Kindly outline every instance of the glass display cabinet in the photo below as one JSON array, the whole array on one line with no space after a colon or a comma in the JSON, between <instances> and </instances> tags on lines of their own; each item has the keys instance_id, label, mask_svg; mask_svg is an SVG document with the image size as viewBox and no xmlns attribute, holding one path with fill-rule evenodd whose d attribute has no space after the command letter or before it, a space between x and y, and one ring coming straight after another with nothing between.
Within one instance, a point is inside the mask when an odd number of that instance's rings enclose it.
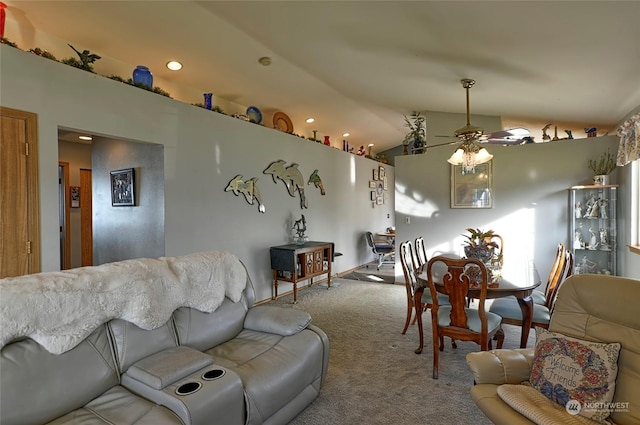
<instances>
[{"instance_id":1,"label":"glass display cabinet","mask_svg":"<svg viewBox=\"0 0 640 425\"><path fill-rule=\"evenodd\" d=\"M616 221L617 185L594 185L592 186L574 186L569 189L570 225L569 233L570 246L574 255L574 274L594 273L617 275L616 254L617 226Z\"/></svg>"}]
</instances>

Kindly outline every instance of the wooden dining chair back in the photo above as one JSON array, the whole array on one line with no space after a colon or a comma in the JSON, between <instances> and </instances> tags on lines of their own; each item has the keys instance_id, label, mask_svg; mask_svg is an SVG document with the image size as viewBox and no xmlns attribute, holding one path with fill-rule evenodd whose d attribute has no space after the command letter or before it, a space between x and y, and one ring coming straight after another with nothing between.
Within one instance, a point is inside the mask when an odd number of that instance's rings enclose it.
<instances>
[{"instance_id":1,"label":"wooden dining chair back","mask_svg":"<svg viewBox=\"0 0 640 425\"><path fill-rule=\"evenodd\" d=\"M424 242L424 238L421 236L415 239L414 244L414 248L416 264L417 268L421 267L427 263L427 257L426 250Z\"/></svg>"},{"instance_id":2,"label":"wooden dining chair back","mask_svg":"<svg viewBox=\"0 0 640 425\"><path fill-rule=\"evenodd\" d=\"M406 241L401 243L399 247L400 255L400 260L402 267L405 280L405 284L407 297L407 308L406 319L402 334L405 334L411 321L411 320L415 306L415 289L417 284L416 271L417 268L415 264L413 249L411 241ZM423 297L423 307L420 314L430 307L430 302L429 297Z\"/></svg>"},{"instance_id":3,"label":"wooden dining chair back","mask_svg":"<svg viewBox=\"0 0 640 425\"><path fill-rule=\"evenodd\" d=\"M561 275L557 284L553 292L549 296L546 305L551 313L553 310L557 296L558 291L563 282L570 276L573 274L574 260L573 254L571 250L565 250L564 255L563 269Z\"/></svg>"},{"instance_id":4,"label":"wooden dining chair back","mask_svg":"<svg viewBox=\"0 0 640 425\"><path fill-rule=\"evenodd\" d=\"M490 242L492 242L497 245L496 249L496 253L492 259L491 258L492 263L498 262L500 266L504 265L504 258L503 254L504 250L504 240L502 236L494 233L490 238Z\"/></svg>"},{"instance_id":5,"label":"wooden dining chair back","mask_svg":"<svg viewBox=\"0 0 640 425\"><path fill-rule=\"evenodd\" d=\"M497 340L497 348L501 348L504 340L504 334L501 327L501 317L495 314L488 312L485 308L488 284L488 273L486 267L480 260L471 258L467 259L450 258L443 256L437 256L430 259L427 265L427 280L432 301L431 312L433 339L433 378L438 379L438 371L439 353L444 347L444 337L448 336L454 340L472 341L480 345L480 349L484 351L491 349L491 341L494 336ZM467 308L467 299L472 288L480 290L476 297L478 301L478 308ZM448 295L450 306L441 306L437 300L438 289Z\"/></svg>"},{"instance_id":6,"label":"wooden dining chair back","mask_svg":"<svg viewBox=\"0 0 640 425\"><path fill-rule=\"evenodd\" d=\"M567 253L572 251L566 249L563 243L559 243L557 250L556 257L549 274L547 286L544 295L544 304L547 308L551 308L552 301L557 291L559 283L566 277L567 269Z\"/></svg>"}]
</instances>

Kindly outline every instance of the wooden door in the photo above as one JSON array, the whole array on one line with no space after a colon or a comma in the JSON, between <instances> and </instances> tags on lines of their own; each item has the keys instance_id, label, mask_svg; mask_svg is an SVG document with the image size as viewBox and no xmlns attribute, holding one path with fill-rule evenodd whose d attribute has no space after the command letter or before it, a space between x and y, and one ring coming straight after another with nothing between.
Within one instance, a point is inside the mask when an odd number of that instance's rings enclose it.
<instances>
[{"instance_id":1,"label":"wooden door","mask_svg":"<svg viewBox=\"0 0 640 425\"><path fill-rule=\"evenodd\" d=\"M88 169L80 169L80 197L81 201L80 205L81 237L81 266L89 266L93 265L93 250L92 227L92 171Z\"/></svg>"},{"instance_id":2,"label":"wooden door","mask_svg":"<svg viewBox=\"0 0 640 425\"><path fill-rule=\"evenodd\" d=\"M61 270L71 269L71 232L70 209L71 204L70 202L69 163L59 161L59 169L61 170L62 178L59 174L59 186L61 194L60 199L61 204L63 204L62 212L63 210L63 216L60 221L60 240L62 241L61 248Z\"/></svg>"},{"instance_id":3,"label":"wooden door","mask_svg":"<svg viewBox=\"0 0 640 425\"><path fill-rule=\"evenodd\" d=\"M29 112L0 107L0 273L0 278L40 272L39 191L37 145L37 115Z\"/></svg>"}]
</instances>

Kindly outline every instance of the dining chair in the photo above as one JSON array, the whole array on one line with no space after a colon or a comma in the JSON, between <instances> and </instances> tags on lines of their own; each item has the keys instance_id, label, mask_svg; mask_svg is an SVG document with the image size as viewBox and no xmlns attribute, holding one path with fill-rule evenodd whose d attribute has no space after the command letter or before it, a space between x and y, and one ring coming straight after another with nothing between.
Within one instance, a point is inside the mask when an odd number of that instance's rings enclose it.
<instances>
[{"instance_id":1,"label":"dining chair","mask_svg":"<svg viewBox=\"0 0 640 425\"><path fill-rule=\"evenodd\" d=\"M376 256L377 267L378 271L383 264L395 264L395 260L394 256L395 252L395 246L388 241L389 240L377 239L375 238L372 232L367 231L365 234L367 242L369 246L372 251Z\"/></svg>"},{"instance_id":2,"label":"dining chair","mask_svg":"<svg viewBox=\"0 0 640 425\"><path fill-rule=\"evenodd\" d=\"M572 274L573 266L573 253L569 250L564 249L559 263L557 272L554 276L554 280L548 292L547 298L544 304L539 304L533 303L532 322L532 328L538 327L548 329L551 314L556 298L558 290L566 278ZM494 300L489 308L489 312L499 315L502 319L502 323L518 326L522 326L522 310L517 300L513 297L506 297Z\"/></svg>"},{"instance_id":3,"label":"dining chair","mask_svg":"<svg viewBox=\"0 0 640 425\"><path fill-rule=\"evenodd\" d=\"M433 379L438 379L439 352L444 350L444 337L447 336L455 340L476 342L483 352L492 348L492 338L496 337L498 349L502 347L504 339L500 316L486 310L485 306L488 284L488 274L486 266L480 260L471 258L453 258L442 256L437 256L430 259L427 265L427 276L428 286L433 302L431 308L431 317L433 338ZM468 293L472 287L479 287L478 308L467 308ZM450 305L444 306L438 304L436 284L448 296ZM442 272L435 272L443 264Z\"/></svg>"},{"instance_id":4,"label":"dining chair","mask_svg":"<svg viewBox=\"0 0 640 425\"><path fill-rule=\"evenodd\" d=\"M534 290L532 294L533 301L535 304L546 305L548 299L551 299L551 294L553 293L560 279L561 267L562 262L566 260L566 249L565 244L559 243L556 250L556 254L547 280L547 284L544 290ZM570 270L573 271L573 265Z\"/></svg>"},{"instance_id":5,"label":"dining chair","mask_svg":"<svg viewBox=\"0 0 640 425\"><path fill-rule=\"evenodd\" d=\"M407 296L407 311L405 324L402 333L404 335L408 329L409 325L416 323L418 316L413 314L415 307L415 290L417 283L416 274L424 263L420 264L420 262L415 260L419 258L416 238L416 246L413 247L411 241L407 241L400 244L400 258L404 276ZM430 291L429 293L424 293L421 302L420 315L430 308L432 304ZM440 305L449 305L448 297L442 294L438 294L438 301ZM452 341L452 346L456 348L455 341Z\"/></svg>"}]
</instances>

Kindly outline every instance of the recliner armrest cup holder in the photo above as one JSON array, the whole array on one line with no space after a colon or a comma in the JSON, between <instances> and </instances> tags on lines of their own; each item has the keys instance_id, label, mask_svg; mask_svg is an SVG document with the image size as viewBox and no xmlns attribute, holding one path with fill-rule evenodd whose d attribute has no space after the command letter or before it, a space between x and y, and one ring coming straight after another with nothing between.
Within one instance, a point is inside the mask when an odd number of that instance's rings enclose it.
<instances>
[{"instance_id":1,"label":"recliner armrest cup holder","mask_svg":"<svg viewBox=\"0 0 640 425\"><path fill-rule=\"evenodd\" d=\"M210 381L218 379L225 375L226 371L223 369L217 368L206 371L202 375L202 379L206 381Z\"/></svg>"},{"instance_id":2,"label":"recliner armrest cup holder","mask_svg":"<svg viewBox=\"0 0 640 425\"><path fill-rule=\"evenodd\" d=\"M202 383L197 381L190 381L192 382L188 382L181 385L176 388L175 393L180 396L184 396L192 394L196 392L202 388Z\"/></svg>"}]
</instances>

